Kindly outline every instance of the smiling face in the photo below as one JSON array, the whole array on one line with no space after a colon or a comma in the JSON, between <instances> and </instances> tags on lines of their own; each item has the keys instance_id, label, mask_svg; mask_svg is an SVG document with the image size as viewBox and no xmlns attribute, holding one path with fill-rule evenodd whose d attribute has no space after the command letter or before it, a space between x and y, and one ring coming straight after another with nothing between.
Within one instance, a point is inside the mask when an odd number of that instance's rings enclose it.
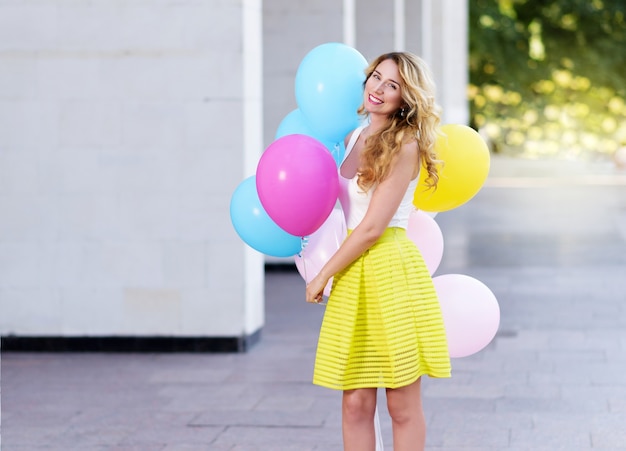
<instances>
[{"instance_id":1,"label":"smiling face","mask_svg":"<svg viewBox=\"0 0 626 451\"><path fill-rule=\"evenodd\" d=\"M381 62L376 67L365 83L364 96L364 107L368 113L389 116L398 111L404 103L402 98L400 81L401 79L397 64L391 59L386 59Z\"/></svg>"}]
</instances>

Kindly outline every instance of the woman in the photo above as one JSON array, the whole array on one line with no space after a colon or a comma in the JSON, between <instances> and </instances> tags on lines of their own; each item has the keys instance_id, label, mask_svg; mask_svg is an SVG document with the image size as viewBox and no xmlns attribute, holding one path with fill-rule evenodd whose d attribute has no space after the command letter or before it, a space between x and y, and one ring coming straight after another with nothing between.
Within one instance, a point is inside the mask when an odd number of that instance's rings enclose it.
<instances>
[{"instance_id":1,"label":"woman","mask_svg":"<svg viewBox=\"0 0 626 451\"><path fill-rule=\"evenodd\" d=\"M341 185L340 199L350 234L306 289L306 302L319 303L328 280L334 278L320 333L313 380L315 384L342 391L342 421L344 449L362 451L375 450L374 417L377 387L386 389L388 411L391 415L395 450L423 450L425 445L425 422L421 402L420 377L425 374L434 377L450 377L450 364L441 311L431 277L419 251L405 235L420 168L428 171L427 184L434 190L438 180L434 144L440 117L434 98L434 85L425 62L406 51L380 55L366 70L363 104L358 112L369 119L346 138L346 155L339 169Z\"/></svg>"}]
</instances>

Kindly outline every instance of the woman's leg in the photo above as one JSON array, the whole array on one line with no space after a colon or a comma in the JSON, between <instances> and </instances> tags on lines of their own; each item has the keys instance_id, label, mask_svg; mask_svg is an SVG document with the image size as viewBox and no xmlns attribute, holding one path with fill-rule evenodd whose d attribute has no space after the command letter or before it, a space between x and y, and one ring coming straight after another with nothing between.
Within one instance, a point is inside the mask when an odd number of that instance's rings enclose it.
<instances>
[{"instance_id":1,"label":"woman's leg","mask_svg":"<svg viewBox=\"0 0 626 451\"><path fill-rule=\"evenodd\" d=\"M423 451L425 447L426 431L425 420L421 400L421 378L415 382L407 386L396 389L386 389L388 410L392 420L392 424L394 447L394 451Z\"/></svg>"},{"instance_id":2,"label":"woman's leg","mask_svg":"<svg viewBox=\"0 0 626 451\"><path fill-rule=\"evenodd\" d=\"M343 392L342 407L342 423L344 447L344 451L375 451L376 445L375 440L374 416L376 405L376 388L362 388L364 389L347 390Z\"/></svg>"}]
</instances>

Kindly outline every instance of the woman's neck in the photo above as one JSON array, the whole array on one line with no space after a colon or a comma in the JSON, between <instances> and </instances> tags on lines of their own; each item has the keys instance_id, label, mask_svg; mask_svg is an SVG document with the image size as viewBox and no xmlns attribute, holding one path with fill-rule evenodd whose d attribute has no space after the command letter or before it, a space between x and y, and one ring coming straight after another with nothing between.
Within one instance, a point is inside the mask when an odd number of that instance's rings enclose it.
<instances>
[{"instance_id":1,"label":"woman's neck","mask_svg":"<svg viewBox=\"0 0 626 451\"><path fill-rule=\"evenodd\" d=\"M384 128L388 121L388 117L382 117L378 115L370 115L369 125L367 127L370 135L377 132Z\"/></svg>"}]
</instances>

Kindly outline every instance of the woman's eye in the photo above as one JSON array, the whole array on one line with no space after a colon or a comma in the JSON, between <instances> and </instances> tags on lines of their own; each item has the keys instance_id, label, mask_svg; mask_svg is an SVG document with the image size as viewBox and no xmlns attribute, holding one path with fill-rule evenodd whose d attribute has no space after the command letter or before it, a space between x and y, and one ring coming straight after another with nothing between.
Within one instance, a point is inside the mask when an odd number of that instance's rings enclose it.
<instances>
[{"instance_id":1,"label":"woman's eye","mask_svg":"<svg viewBox=\"0 0 626 451\"><path fill-rule=\"evenodd\" d=\"M389 83L388 86L389 87L395 90L397 89L397 86L395 84L391 83Z\"/></svg>"}]
</instances>

